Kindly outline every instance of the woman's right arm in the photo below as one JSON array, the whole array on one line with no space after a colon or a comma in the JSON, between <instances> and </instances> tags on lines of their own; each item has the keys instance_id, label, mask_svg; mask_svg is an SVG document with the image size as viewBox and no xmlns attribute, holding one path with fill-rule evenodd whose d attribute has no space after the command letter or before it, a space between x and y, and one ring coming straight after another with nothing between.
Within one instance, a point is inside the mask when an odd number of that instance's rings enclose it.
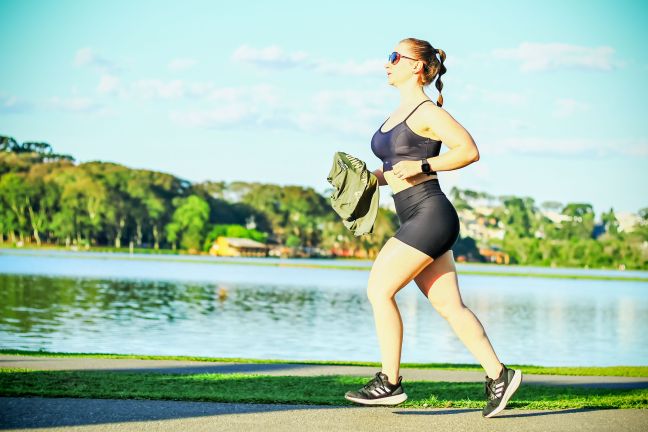
<instances>
[{"instance_id":1,"label":"woman's right arm","mask_svg":"<svg viewBox=\"0 0 648 432\"><path fill-rule=\"evenodd\" d=\"M378 179L378 185L380 186L387 185L387 183L384 177L382 167L379 168L372 172Z\"/></svg>"}]
</instances>

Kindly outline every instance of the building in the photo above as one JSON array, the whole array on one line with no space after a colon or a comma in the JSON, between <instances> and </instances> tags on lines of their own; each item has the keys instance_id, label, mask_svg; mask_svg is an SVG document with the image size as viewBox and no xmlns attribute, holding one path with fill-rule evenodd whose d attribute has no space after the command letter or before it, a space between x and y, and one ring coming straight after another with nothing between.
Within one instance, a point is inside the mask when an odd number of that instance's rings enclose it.
<instances>
[{"instance_id":1,"label":"building","mask_svg":"<svg viewBox=\"0 0 648 432\"><path fill-rule=\"evenodd\" d=\"M509 264L510 258L508 254L502 251L489 248L480 248L478 252L488 260L486 261L493 262L499 264Z\"/></svg>"},{"instance_id":2,"label":"building","mask_svg":"<svg viewBox=\"0 0 648 432\"><path fill-rule=\"evenodd\" d=\"M268 255L269 246L263 243L247 238L240 238L219 236L214 242L208 253L214 256L259 256L264 257Z\"/></svg>"}]
</instances>

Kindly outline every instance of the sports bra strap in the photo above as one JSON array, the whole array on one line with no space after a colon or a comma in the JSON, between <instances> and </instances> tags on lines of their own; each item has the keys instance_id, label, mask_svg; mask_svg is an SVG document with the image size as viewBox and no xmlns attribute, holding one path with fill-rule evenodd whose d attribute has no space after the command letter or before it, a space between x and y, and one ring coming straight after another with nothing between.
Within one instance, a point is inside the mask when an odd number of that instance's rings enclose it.
<instances>
[{"instance_id":1,"label":"sports bra strap","mask_svg":"<svg viewBox=\"0 0 648 432\"><path fill-rule=\"evenodd\" d=\"M404 122L417 110L419 106L426 102L433 102L429 99L426 99L414 108L410 113L403 121Z\"/></svg>"}]
</instances>

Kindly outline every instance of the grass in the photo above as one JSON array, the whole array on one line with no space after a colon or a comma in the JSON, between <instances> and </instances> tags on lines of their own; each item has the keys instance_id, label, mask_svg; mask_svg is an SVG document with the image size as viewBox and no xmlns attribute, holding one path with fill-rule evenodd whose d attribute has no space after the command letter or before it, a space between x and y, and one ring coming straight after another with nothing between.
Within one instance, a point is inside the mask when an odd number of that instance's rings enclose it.
<instances>
[{"instance_id":1,"label":"grass","mask_svg":"<svg viewBox=\"0 0 648 432\"><path fill-rule=\"evenodd\" d=\"M285 360L267 359L231 358L188 356L150 355L126 354L94 353L74 353L20 350L12 349L0 349L0 354L42 357L76 357L122 359L166 360L187 361L253 363L280 364L342 365L349 366L366 366L380 368L382 363L376 362L352 361ZM638 377L648 377L648 366L614 366L600 367L544 366L512 364L506 364L510 368L520 369L526 374L570 375L591 376L615 376ZM482 367L477 364L447 363L401 363L400 368L433 369L475 371L483 371Z\"/></svg>"},{"instance_id":2,"label":"grass","mask_svg":"<svg viewBox=\"0 0 648 432\"><path fill-rule=\"evenodd\" d=\"M238 374L169 374L89 371L35 371L26 369L0 368L0 396L73 397L84 398L151 399L251 403L308 404L334 405L338 406L355 405L342 397L346 391L359 388L366 383L366 378L346 376L325 376L303 377ZM507 407L523 409L616 408L648 408L648 389L601 389L577 387L522 385ZM409 398L398 407L441 408L451 407L464 408L482 408L485 402L484 389L482 383L463 383L412 381L407 383L406 390Z\"/></svg>"}]
</instances>

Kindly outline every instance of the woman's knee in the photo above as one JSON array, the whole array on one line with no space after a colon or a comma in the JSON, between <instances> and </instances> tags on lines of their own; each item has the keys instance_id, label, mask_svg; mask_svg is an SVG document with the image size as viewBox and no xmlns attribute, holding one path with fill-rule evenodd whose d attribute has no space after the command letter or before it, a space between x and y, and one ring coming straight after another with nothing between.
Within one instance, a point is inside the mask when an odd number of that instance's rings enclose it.
<instances>
[{"instance_id":1,"label":"woman's knee","mask_svg":"<svg viewBox=\"0 0 648 432\"><path fill-rule=\"evenodd\" d=\"M465 314L468 309L462 302L449 302L431 301L432 304L436 311L446 320L450 321L456 318L461 318Z\"/></svg>"},{"instance_id":2,"label":"woman's knee","mask_svg":"<svg viewBox=\"0 0 648 432\"><path fill-rule=\"evenodd\" d=\"M366 291L368 300L372 303L376 302L387 301L391 300L395 297L395 293L388 289L383 285L379 283L369 283Z\"/></svg>"}]
</instances>

